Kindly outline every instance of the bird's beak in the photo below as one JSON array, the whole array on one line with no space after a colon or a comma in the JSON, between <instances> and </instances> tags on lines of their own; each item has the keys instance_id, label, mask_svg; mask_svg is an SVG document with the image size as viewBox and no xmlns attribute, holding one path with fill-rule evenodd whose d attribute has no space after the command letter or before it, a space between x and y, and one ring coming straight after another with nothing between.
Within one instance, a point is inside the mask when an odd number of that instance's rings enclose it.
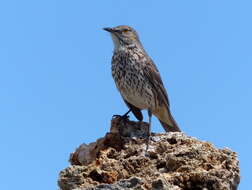
<instances>
[{"instance_id":1,"label":"bird's beak","mask_svg":"<svg viewBox=\"0 0 252 190\"><path fill-rule=\"evenodd\" d=\"M113 29L109 27L106 27L102 29L104 30L111 33L114 31Z\"/></svg>"}]
</instances>

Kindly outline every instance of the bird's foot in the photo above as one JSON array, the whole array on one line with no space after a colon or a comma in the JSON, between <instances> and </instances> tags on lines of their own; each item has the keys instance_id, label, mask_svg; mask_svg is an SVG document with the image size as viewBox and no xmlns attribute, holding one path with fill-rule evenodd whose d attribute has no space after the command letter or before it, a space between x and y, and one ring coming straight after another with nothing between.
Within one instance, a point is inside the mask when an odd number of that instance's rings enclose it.
<instances>
[{"instance_id":1,"label":"bird's foot","mask_svg":"<svg viewBox=\"0 0 252 190\"><path fill-rule=\"evenodd\" d=\"M151 138L150 134L149 133L145 140L146 142L145 141L146 145L146 149L145 151L147 154L148 151Z\"/></svg>"},{"instance_id":2,"label":"bird's foot","mask_svg":"<svg viewBox=\"0 0 252 190\"><path fill-rule=\"evenodd\" d=\"M146 150L145 150L147 154L148 151L151 138L151 129L150 131L151 127L151 125L149 122L148 130L147 131L146 144Z\"/></svg>"},{"instance_id":3,"label":"bird's foot","mask_svg":"<svg viewBox=\"0 0 252 190\"><path fill-rule=\"evenodd\" d=\"M114 115L113 114L113 118L114 118L118 117L119 119L119 123L122 121L128 121L129 117L128 114L120 115L116 115L118 114Z\"/></svg>"},{"instance_id":4,"label":"bird's foot","mask_svg":"<svg viewBox=\"0 0 252 190\"><path fill-rule=\"evenodd\" d=\"M113 119L114 117L118 117L121 119L118 121L123 121L121 120L126 121L130 118L129 117L128 115L131 111L131 109L128 110L130 111L128 111L123 115L113 115Z\"/></svg>"}]
</instances>

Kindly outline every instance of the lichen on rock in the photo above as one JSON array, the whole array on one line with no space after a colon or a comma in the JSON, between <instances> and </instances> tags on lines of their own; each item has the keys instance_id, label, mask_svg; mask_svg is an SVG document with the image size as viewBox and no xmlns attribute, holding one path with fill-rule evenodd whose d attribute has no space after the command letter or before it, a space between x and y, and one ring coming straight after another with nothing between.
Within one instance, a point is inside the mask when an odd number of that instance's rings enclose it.
<instances>
[{"instance_id":1,"label":"lichen on rock","mask_svg":"<svg viewBox=\"0 0 252 190\"><path fill-rule=\"evenodd\" d=\"M203 142L179 132L175 132L160 134L152 134L150 140L148 150L146 154L146 137L148 124L144 122L135 122L127 120L121 121L119 117L112 118L111 131L95 142L88 145L84 144L79 147L70 157L71 166L61 171L59 177L58 183L61 190L96 190L100 189L109 190L132 189L139 190L143 189L164 190L196 190L200 189L209 190L233 190L237 189L240 179L239 170L239 164L236 153L226 148L222 149L218 149L208 142Z\"/></svg>"}]
</instances>

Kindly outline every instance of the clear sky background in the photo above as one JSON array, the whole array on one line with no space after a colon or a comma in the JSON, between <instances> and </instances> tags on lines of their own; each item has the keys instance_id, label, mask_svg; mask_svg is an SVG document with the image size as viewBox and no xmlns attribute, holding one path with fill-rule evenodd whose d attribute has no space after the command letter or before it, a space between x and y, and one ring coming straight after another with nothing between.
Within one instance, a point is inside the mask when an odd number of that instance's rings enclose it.
<instances>
[{"instance_id":1,"label":"clear sky background","mask_svg":"<svg viewBox=\"0 0 252 190\"><path fill-rule=\"evenodd\" d=\"M173 114L184 132L201 140L208 141L221 148L228 147L237 152L239 157L241 170L241 180L240 189L245 190L251 187L251 179L252 116L251 112L252 106L252 76L252 2L243 0L238 1L226 0L158 1L150 0L128 1L116 0L92 1L76 0L72 1L58 0L45 0L41 1L27 0L9 0L0 2L0 147L1 154L0 163L0 189L10 190L15 189L36 190L57 189L57 180L59 171L68 166L69 153L82 143L89 143L104 135L110 129L110 120L113 114L123 114L127 109L114 84L111 74L111 60L113 45L109 34L102 30L103 27L125 24L132 26L137 30L144 46L159 68L164 83L168 91ZM162 126L154 119L152 131L163 132Z\"/></svg>"}]
</instances>

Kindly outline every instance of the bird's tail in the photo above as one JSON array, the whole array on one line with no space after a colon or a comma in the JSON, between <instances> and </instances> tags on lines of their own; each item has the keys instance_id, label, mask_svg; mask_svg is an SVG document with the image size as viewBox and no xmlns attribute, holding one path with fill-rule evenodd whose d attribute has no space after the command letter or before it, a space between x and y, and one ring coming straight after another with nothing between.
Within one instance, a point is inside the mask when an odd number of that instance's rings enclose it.
<instances>
[{"instance_id":1,"label":"bird's tail","mask_svg":"<svg viewBox=\"0 0 252 190\"><path fill-rule=\"evenodd\" d=\"M172 115L169 109L169 108L162 111L157 114L155 114L158 118L159 120L166 132L181 132L181 131L178 125Z\"/></svg>"},{"instance_id":2,"label":"bird's tail","mask_svg":"<svg viewBox=\"0 0 252 190\"><path fill-rule=\"evenodd\" d=\"M164 122L160 120L159 120L166 132L181 132L180 128L179 127L176 123L176 122L172 125L167 124Z\"/></svg>"}]
</instances>

